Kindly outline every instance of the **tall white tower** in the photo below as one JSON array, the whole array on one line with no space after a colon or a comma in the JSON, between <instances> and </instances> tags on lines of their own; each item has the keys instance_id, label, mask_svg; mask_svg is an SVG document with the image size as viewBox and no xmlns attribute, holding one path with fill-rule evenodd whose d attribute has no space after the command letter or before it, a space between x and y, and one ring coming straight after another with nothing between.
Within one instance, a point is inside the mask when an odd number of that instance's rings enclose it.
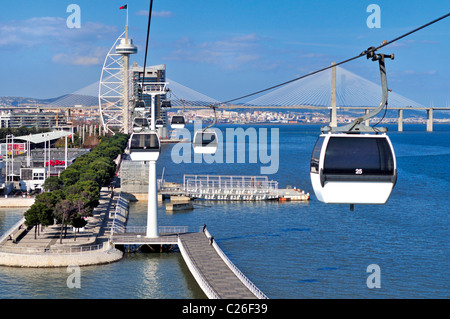
<instances>
[{"instance_id":1,"label":"tall white tower","mask_svg":"<svg viewBox=\"0 0 450 319\"><path fill-rule=\"evenodd\" d=\"M122 118L122 129L125 134L129 134L131 125L130 120L131 115L130 112L130 93L131 89L130 84L129 59L130 54L136 54L138 50L137 51L137 46L134 45L132 40L128 36L128 17L127 19L127 23L125 27L125 38L121 38L119 43L116 47L116 54L122 55L123 59L123 87Z\"/></svg>"}]
</instances>

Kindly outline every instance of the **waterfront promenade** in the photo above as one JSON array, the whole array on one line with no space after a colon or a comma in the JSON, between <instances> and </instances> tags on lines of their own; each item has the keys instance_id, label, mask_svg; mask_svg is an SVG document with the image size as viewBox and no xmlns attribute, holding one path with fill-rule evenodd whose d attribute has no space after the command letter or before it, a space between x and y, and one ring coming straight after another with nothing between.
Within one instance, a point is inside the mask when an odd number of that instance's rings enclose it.
<instances>
[{"instance_id":1,"label":"waterfront promenade","mask_svg":"<svg viewBox=\"0 0 450 319\"><path fill-rule=\"evenodd\" d=\"M67 230L67 235L60 240L60 225L54 225L44 228L35 234L35 227L27 230L25 225L23 225L23 219L19 222L0 238L0 265L20 267L60 267L72 265L77 265L81 266L113 262L122 259L123 253L112 246L109 241L109 235L106 231L112 222L110 210L114 208L115 204L118 199L118 189L113 194L107 187L103 187L100 192L99 205L93 210L93 216L87 218L87 224L84 229L76 233L71 229Z\"/></svg>"},{"instance_id":2,"label":"waterfront promenade","mask_svg":"<svg viewBox=\"0 0 450 319\"><path fill-rule=\"evenodd\" d=\"M125 251L127 246L152 246L153 252L158 245L162 249L163 245L178 246L188 268L207 297L211 299L264 299L268 298L227 258L205 226L198 232L188 232L186 227L160 226L160 236L156 238L147 238L141 228L137 226L138 232L129 232L126 226L128 215L128 201L122 197L118 187L113 192L107 188L102 188L99 203L84 229L76 234L72 229L68 230L66 236L60 237L60 225L49 226L35 233L35 228L27 229L23 223L23 218L0 238L0 265L18 267L65 267L73 265L83 266L108 263L120 260L123 256L123 252L115 247L123 246Z\"/></svg>"}]
</instances>

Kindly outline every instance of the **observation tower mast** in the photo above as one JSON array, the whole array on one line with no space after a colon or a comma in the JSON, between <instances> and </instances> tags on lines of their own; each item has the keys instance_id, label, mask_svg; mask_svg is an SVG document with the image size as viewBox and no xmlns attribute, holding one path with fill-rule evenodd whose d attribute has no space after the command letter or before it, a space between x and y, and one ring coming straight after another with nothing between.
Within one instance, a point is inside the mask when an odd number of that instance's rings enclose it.
<instances>
[{"instance_id":1,"label":"observation tower mast","mask_svg":"<svg viewBox=\"0 0 450 319\"><path fill-rule=\"evenodd\" d=\"M131 125L130 120L131 116L130 111L130 82L129 61L130 55L138 52L137 46L133 45L133 40L128 37L128 8L126 8L127 12L127 16L125 28L125 38L121 38L119 43L116 47L116 54L122 55L123 59L123 94L122 127L123 133L127 134L131 133L130 130Z\"/></svg>"}]
</instances>

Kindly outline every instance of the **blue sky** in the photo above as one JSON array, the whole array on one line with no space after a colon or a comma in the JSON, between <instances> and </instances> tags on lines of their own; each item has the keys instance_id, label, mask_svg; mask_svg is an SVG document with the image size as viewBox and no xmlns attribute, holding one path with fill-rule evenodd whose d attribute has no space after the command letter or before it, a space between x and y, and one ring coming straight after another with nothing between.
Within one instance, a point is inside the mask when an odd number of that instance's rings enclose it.
<instances>
[{"instance_id":1,"label":"blue sky","mask_svg":"<svg viewBox=\"0 0 450 319\"><path fill-rule=\"evenodd\" d=\"M229 100L283 82L338 61L352 57L371 46L378 46L384 40L390 40L421 25L450 12L450 1L434 0L425 1L335 0L310 1L296 0L154 0L149 51L148 64L166 64L167 77L218 100ZM141 51L131 59L143 65L149 0L15 0L2 3L0 15L0 96L21 96L43 98L51 98L76 91L99 80L105 55L124 28L126 12L118 7L128 3L130 34ZM448 18L383 49L383 53L395 53L396 58L387 65L389 87L398 93L425 105L450 106L450 65L448 56L450 52L450 18ZM376 64L361 58L342 67L379 84L379 75ZM81 7L81 29L67 28L68 5L74 3ZM366 21L371 13L365 10L372 2L381 8L381 28L368 28Z\"/></svg>"}]
</instances>

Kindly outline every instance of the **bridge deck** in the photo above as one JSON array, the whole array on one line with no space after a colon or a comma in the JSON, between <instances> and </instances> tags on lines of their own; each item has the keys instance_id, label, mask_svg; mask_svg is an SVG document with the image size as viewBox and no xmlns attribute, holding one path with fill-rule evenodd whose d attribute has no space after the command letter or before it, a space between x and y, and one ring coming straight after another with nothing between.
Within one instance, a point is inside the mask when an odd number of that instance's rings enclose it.
<instances>
[{"instance_id":1,"label":"bridge deck","mask_svg":"<svg viewBox=\"0 0 450 319\"><path fill-rule=\"evenodd\" d=\"M233 272L218 254L215 248L210 244L210 240L206 237L204 233L188 233L184 234L180 234L180 248L185 259L190 269L194 276L198 276L201 278L196 278L197 282L202 286L208 286L202 288L208 296L209 298L232 299L253 299L258 298L249 289ZM210 292L205 291L210 289Z\"/></svg>"}]
</instances>

